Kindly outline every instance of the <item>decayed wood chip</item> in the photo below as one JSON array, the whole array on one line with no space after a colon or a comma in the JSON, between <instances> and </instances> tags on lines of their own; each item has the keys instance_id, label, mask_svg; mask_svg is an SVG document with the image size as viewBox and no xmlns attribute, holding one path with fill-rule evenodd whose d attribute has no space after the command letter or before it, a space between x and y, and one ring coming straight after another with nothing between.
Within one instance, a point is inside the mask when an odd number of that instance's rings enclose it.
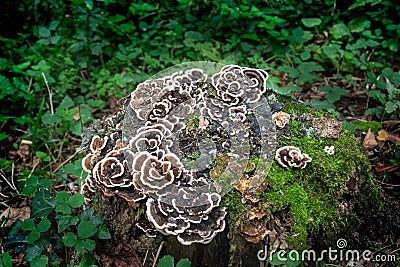
<instances>
[{"instance_id":1,"label":"decayed wood chip","mask_svg":"<svg viewBox=\"0 0 400 267\"><path fill-rule=\"evenodd\" d=\"M375 135L373 133L371 128L370 127L364 139L363 143L363 147L368 150L370 150L377 146L378 144L378 143L375 138Z\"/></svg>"}]
</instances>

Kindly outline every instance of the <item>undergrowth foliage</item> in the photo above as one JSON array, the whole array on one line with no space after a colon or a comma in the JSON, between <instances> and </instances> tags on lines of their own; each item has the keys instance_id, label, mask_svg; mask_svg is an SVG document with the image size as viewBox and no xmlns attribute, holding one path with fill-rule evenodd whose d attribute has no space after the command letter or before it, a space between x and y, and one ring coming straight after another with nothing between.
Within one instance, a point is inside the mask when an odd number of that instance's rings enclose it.
<instances>
[{"instance_id":1,"label":"undergrowth foliage","mask_svg":"<svg viewBox=\"0 0 400 267\"><path fill-rule=\"evenodd\" d=\"M287 95L305 92L314 84L317 91L326 93L322 100L311 100L309 104L321 109L334 110L337 102L352 90L365 91L371 102L365 114L372 114L379 120L399 120L400 108L400 75L398 71L400 26L398 18L400 7L393 1L371 1L367 0L345 1L330 0L320 1L260 1L210 1L184 0L159 2L103 0L28 0L21 3L5 0L0 8L9 11L2 19L0 41L0 138L1 146L0 167L3 178L0 184L2 192L10 188L11 194L32 199L31 218L23 222L17 221L7 234L11 242L22 242L27 251L24 258L33 266L42 266L46 263L56 266L60 261L69 262L71 254L79 253L84 264L93 264L94 260L90 253L95 247L95 238L110 238L99 217L90 209L82 212L83 199L81 195L67 193L67 185L78 187L82 174L80 155L71 148L79 146L81 129L115 105L115 100L130 93L135 85L162 69L185 61L202 60L263 68L271 73L270 86ZM10 266L10 252L0 254L0 266ZM48 246L67 248L68 254L48 253ZM343 81L340 85L331 85L325 82L326 77ZM8 153L12 150L19 151L19 156L10 160ZM32 142L27 151L22 145L21 140ZM53 188L54 183L62 186L62 190Z\"/></svg>"}]
</instances>

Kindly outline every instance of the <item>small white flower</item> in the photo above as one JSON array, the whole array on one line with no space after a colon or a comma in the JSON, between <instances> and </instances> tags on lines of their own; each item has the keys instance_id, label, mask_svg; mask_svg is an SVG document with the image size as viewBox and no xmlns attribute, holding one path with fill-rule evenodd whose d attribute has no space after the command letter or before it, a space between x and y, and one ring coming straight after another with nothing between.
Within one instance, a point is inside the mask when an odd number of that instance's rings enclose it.
<instances>
[{"instance_id":1,"label":"small white flower","mask_svg":"<svg viewBox=\"0 0 400 267\"><path fill-rule=\"evenodd\" d=\"M324 150L327 154L332 155L335 153L335 149L334 146L325 146Z\"/></svg>"}]
</instances>

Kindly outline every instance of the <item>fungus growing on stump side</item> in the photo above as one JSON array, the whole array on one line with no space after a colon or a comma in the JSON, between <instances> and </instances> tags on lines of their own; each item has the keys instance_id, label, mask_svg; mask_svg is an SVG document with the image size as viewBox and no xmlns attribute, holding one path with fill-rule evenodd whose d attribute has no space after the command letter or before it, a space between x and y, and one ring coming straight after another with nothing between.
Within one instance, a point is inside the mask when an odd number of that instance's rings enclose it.
<instances>
[{"instance_id":1,"label":"fungus growing on stump side","mask_svg":"<svg viewBox=\"0 0 400 267\"><path fill-rule=\"evenodd\" d=\"M285 168L289 167L296 168L305 168L307 164L307 163L312 161L312 158L307 154L305 154L301 153L300 149L296 147L292 146L285 146L280 148L276 151L276 155L275 158L280 165Z\"/></svg>"},{"instance_id":2,"label":"fungus growing on stump side","mask_svg":"<svg viewBox=\"0 0 400 267\"><path fill-rule=\"evenodd\" d=\"M109 118L104 121L101 129L92 135L89 152L82 161L83 168L88 174L86 181L81 190L88 206L97 188L105 195L120 197L133 206L146 205L146 216L149 223L137 223L138 227L148 234L157 231L167 235L175 235L181 244L188 245L195 243L207 244L220 232L225 229L226 209L220 206L221 195L231 189L238 182L246 167L248 159L252 153L266 162L272 159L275 146L275 126L272 121L269 106L262 96L266 91L267 71L232 65L227 65L209 74L207 69L194 68L177 71L162 77L154 77L139 84L125 101L123 109L117 119ZM221 162L220 158L226 158L226 162ZM269 140L264 146L263 139ZM261 235L265 236L266 231L262 231Z\"/></svg>"},{"instance_id":3,"label":"fungus growing on stump side","mask_svg":"<svg viewBox=\"0 0 400 267\"><path fill-rule=\"evenodd\" d=\"M281 112L277 112L272 115L272 120L275 121L276 126L278 126L280 128L284 128L290 120L290 114L280 111Z\"/></svg>"}]
</instances>

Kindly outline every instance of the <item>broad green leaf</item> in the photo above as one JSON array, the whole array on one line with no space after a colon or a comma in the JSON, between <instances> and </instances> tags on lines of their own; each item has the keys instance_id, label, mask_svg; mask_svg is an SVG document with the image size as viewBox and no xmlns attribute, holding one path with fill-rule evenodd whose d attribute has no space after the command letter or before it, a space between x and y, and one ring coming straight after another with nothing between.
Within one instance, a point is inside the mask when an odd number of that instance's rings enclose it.
<instances>
[{"instance_id":1,"label":"broad green leaf","mask_svg":"<svg viewBox=\"0 0 400 267\"><path fill-rule=\"evenodd\" d=\"M371 24L372 23L363 16L354 19L349 22L348 26L350 31L353 32L363 32L364 30L369 28Z\"/></svg>"},{"instance_id":2,"label":"broad green leaf","mask_svg":"<svg viewBox=\"0 0 400 267\"><path fill-rule=\"evenodd\" d=\"M64 170L66 174L70 174L76 177L80 177L83 171L82 166L82 159L78 159L73 163L69 163L64 166L63 170Z\"/></svg>"},{"instance_id":3,"label":"broad green leaf","mask_svg":"<svg viewBox=\"0 0 400 267\"><path fill-rule=\"evenodd\" d=\"M79 218L80 220L81 221L90 221L92 216L93 216L94 211L93 208L89 208L85 210L80 214Z\"/></svg>"},{"instance_id":4,"label":"broad green leaf","mask_svg":"<svg viewBox=\"0 0 400 267\"><path fill-rule=\"evenodd\" d=\"M1 263L2 263L4 267L12 267L12 259L9 253L10 252L6 252L0 255L0 265L1 267Z\"/></svg>"},{"instance_id":5,"label":"broad green leaf","mask_svg":"<svg viewBox=\"0 0 400 267\"><path fill-rule=\"evenodd\" d=\"M71 209L69 205L65 203L60 203L62 204L58 204L56 208L56 212L57 212L61 213L65 215L73 213L71 211Z\"/></svg>"},{"instance_id":6,"label":"broad green leaf","mask_svg":"<svg viewBox=\"0 0 400 267\"><path fill-rule=\"evenodd\" d=\"M41 232L45 232L50 228L51 224L50 220L48 218L44 217L38 224L36 228L37 231Z\"/></svg>"},{"instance_id":7,"label":"broad green leaf","mask_svg":"<svg viewBox=\"0 0 400 267\"><path fill-rule=\"evenodd\" d=\"M47 113L43 114L42 118L41 118L43 123L46 125L50 126L54 126L61 123L61 118L57 115L59 114L52 114L49 112L45 112Z\"/></svg>"},{"instance_id":8,"label":"broad green leaf","mask_svg":"<svg viewBox=\"0 0 400 267\"><path fill-rule=\"evenodd\" d=\"M99 230L96 236L98 237L96 238L103 239L110 239L111 237L111 236L108 230L105 225L101 225L99 228Z\"/></svg>"},{"instance_id":9,"label":"broad green leaf","mask_svg":"<svg viewBox=\"0 0 400 267\"><path fill-rule=\"evenodd\" d=\"M70 197L69 193L65 191L61 191L56 194L56 199L58 203L67 203Z\"/></svg>"},{"instance_id":10,"label":"broad green leaf","mask_svg":"<svg viewBox=\"0 0 400 267\"><path fill-rule=\"evenodd\" d=\"M335 39L339 39L344 37L351 34L350 33L350 32L346 25L342 23L339 23L330 28L329 32Z\"/></svg>"},{"instance_id":11,"label":"broad green leaf","mask_svg":"<svg viewBox=\"0 0 400 267\"><path fill-rule=\"evenodd\" d=\"M28 246L27 245L27 250L26 248L25 253L24 259L28 261L29 262L33 260L35 258L41 255L42 251L43 251L43 247L39 244L37 244L41 242L36 243Z\"/></svg>"},{"instance_id":12,"label":"broad green leaf","mask_svg":"<svg viewBox=\"0 0 400 267\"><path fill-rule=\"evenodd\" d=\"M170 256L171 255L167 255L159 259L159 261L157 267L174 267L174 257Z\"/></svg>"},{"instance_id":13,"label":"broad green leaf","mask_svg":"<svg viewBox=\"0 0 400 267\"><path fill-rule=\"evenodd\" d=\"M26 239L28 244L32 244L36 242L40 237L40 232L36 230L32 231L27 237L27 239Z\"/></svg>"},{"instance_id":14,"label":"broad green leaf","mask_svg":"<svg viewBox=\"0 0 400 267\"><path fill-rule=\"evenodd\" d=\"M8 135L4 133L0 133L0 142L8 138Z\"/></svg>"},{"instance_id":15,"label":"broad green leaf","mask_svg":"<svg viewBox=\"0 0 400 267\"><path fill-rule=\"evenodd\" d=\"M68 109L74 106L74 102L67 94L63 99L59 106L58 106L56 110L57 112L58 113L63 111L61 110Z\"/></svg>"},{"instance_id":16,"label":"broad green leaf","mask_svg":"<svg viewBox=\"0 0 400 267\"><path fill-rule=\"evenodd\" d=\"M67 232L62 238L62 242L63 242L65 246L69 247L73 246L78 242L78 238L77 237L74 233L70 232Z\"/></svg>"},{"instance_id":17,"label":"broad green leaf","mask_svg":"<svg viewBox=\"0 0 400 267\"><path fill-rule=\"evenodd\" d=\"M304 18L301 20L302 22L305 26L310 28L313 27L317 26L321 24L321 19L317 18Z\"/></svg>"},{"instance_id":18,"label":"broad green leaf","mask_svg":"<svg viewBox=\"0 0 400 267\"><path fill-rule=\"evenodd\" d=\"M386 86L386 89L388 93L389 100L392 100L393 98L393 93L397 90L395 86L391 83L389 81Z\"/></svg>"},{"instance_id":19,"label":"broad green leaf","mask_svg":"<svg viewBox=\"0 0 400 267\"><path fill-rule=\"evenodd\" d=\"M336 106L331 103L327 101L322 101L314 99L311 99L308 103L314 107L320 110L335 110Z\"/></svg>"},{"instance_id":20,"label":"broad green leaf","mask_svg":"<svg viewBox=\"0 0 400 267\"><path fill-rule=\"evenodd\" d=\"M353 133L355 132L356 128L354 124L350 122L346 121L342 121L342 125L344 129L348 130Z\"/></svg>"},{"instance_id":21,"label":"broad green leaf","mask_svg":"<svg viewBox=\"0 0 400 267\"><path fill-rule=\"evenodd\" d=\"M383 93L379 90L371 90L366 93L367 95L368 96L374 99L375 100L379 101L381 104L385 104L386 102L386 97L384 93Z\"/></svg>"},{"instance_id":22,"label":"broad green leaf","mask_svg":"<svg viewBox=\"0 0 400 267\"><path fill-rule=\"evenodd\" d=\"M33 219L27 219L25 220L24 220L21 226L21 229L24 230L33 230L35 229L35 225Z\"/></svg>"},{"instance_id":23,"label":"broad green leaf","mask_svg":"<svg viewBox=\"0 0 400 267\"><path fill-rule=\"evenodd\" d=\"M98 230L96 226L96 225L89 221L83 221L79 223L78 227L78 231L77 231L79 239L83 239L91 237L96 234Z\"/></svg>"},{"instance_id":24,"label":"broad green leaf","mask_svg":"<svg viewBox=\"0 0 400 267\"><path fill-rule=\"evenodd\" d=\"M274 253L271 258L270 256L267 261L273 265L281 265L286 263L286 261L284 261L281 259L279 259L278 254L279 253Z\"/></svg>"},{"instance_id":25,"label":"broad green leaf","mask_svg":"<svg viewBox=\"0 0 400 267\"><path fill-rule=\"evenodd\" d=\"M303 51L300 55L301 59L304 61L309 60L311 57L311 55L309 51L307 50Z\"/></svg>"},{"instance_id":26,"label":"broad green leaf","mask_svg":"<svg viewBox=\"0 0 400 267\"><path fill-rule=\"evenodd\" d=\"M56 205L56 199L51 197L50 192L46 190L40 190L35 196L32 201L32 205L31 216L33 218L42 217L47 215L54 210L54 209Z\"/></svg>"},{"instance_id":27,"label":"broad green leaf","mask_svg":"<svg viewBox=\"0 0 400 267\"><path fill-rule=\"evenodd\" d=\"M84 199L83 195L82 195L79 193L76 194L71 196L68 202L69 204L72 208L78 208L82 207L84 203Z\"/></svg>"},{"instance_id":28,"label":"broad green leaf","mask_svg":"<svg viewBox=\"0 0 400 267\"><path fill-rule=\"evenodd\" d=\"M365 6L367 4L371 4L371 6L378 4L383 0L357 0L354 4L350 6L348 10L351 10L360 6Z\"/></svg>"},{"instance_id":29,"label":"broad green leaf","mask_svg":"<svg viewBox=\"0 0 400 267\"><path fill-rule=\"evenodd\" d=\"M84 253L87 251L92 251L95 247L95 241L94 241L90 239L84 239L86 240L82 240L78 241L76 245L75 244L75 249L77 252Z\"/></svg>"},{"instance_id":30,"label":"broad green leaf","mask_svg":"<svg viewBox=\"0 0 400 267\"><path fill-rule=\"evenodd\" d=\"M50 33L51 34L49 29L45 27L41 26L38 27L39 31L39 37L44 38L50 37Z\"/></svg>"},{"instance_id":31,"label":"broad green leaf","mask_svg":"<svg viewBox=\"0 0 400 267\"><path fill-rule=\"evenodd\" d=\"M184 259L179 260L177 264L176 263L176 267L190 267L191 265L191 263L189 259L186 258Z\"/></svg>"},{"instance_id":32,"label":"broad green leaf","mask_svg":"<svg viewBox=\"0 0 400 267\"><path fill-rule=\"evenodd\" d=\"M47 266L48 261L48 257L44 255L41 255L35 258L30 262L30 266L33 267L40 267Z\"/></svg>"},{"instance_id":33,"label":"broad green leaf","mask_svg":"<svg viewBox=\"0 0 400 267\"><path fill-rule=\"evenodd\" d=\"M394 112L398 109L400 110L400 101L397 101L392 100L388 101L385 105L385 111L390 114Z\"/></svg>"},{"instance_id":34,"label":"broad green leaf","mask_svg":"<svg viewBox=\"0 0 400 267\"><path fill-rule=\"evenodd\" d=\"M78 122L74 122L76 123L71 124L69 130L70 128L70 131L74 134L78 136L81 136L82 132L82 127L80 123Z\"/></svg>"},{"instance_id":35,"label":"broad green leaf","mask_svg":"<svg viewBox=\"0 0 400 267\"><path fill-rule=\"evenodd\" d=\"M58 217L57 215L58 233L64 232L62 231L66 230L69 226L73 225L75 225L79 222L79 218L77 216L65 215L59 215Z\"/></svg>"},{"instance_id":36,"label":"broad green leaf","mask_svg":"<svg viewBox=\"0 0 400 267\"><path fill-rule=\"evenodd\" d=\"M36 151L35 155L39 158L46 162L50 161L51 158L49 157L51 156L46 153L41 151Z\"/></svg>"},{"instance_id":37,"label":"broad green leaf","mask_svg":"<svg viewBox=\"0 0 400 267\"><path fill-rule=\"evenodd\" d=\"M92 11L93 7L93 0L84 0L84 2L86 6L86 8L90 11Z\"/></svg>"}]
</instances>

